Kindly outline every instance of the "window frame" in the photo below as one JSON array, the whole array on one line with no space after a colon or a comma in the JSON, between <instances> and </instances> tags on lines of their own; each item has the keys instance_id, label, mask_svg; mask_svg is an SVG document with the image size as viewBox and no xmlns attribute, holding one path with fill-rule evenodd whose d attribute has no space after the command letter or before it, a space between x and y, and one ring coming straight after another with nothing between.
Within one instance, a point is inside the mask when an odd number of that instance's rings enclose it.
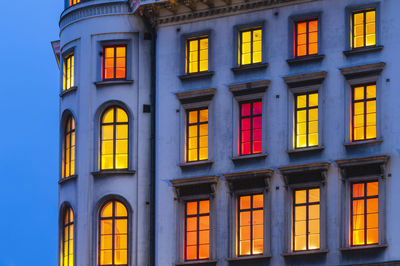
<instances>
[{"instance_id":1,"label":"window frame","mask_svg":"<svg viewBox=\"0 0 400 266\"><path fill-rule=\"evenodd\" d=\"M312 109L317 109L319 114L320 105L319 107L320 100L320 94L319 90L313 91L315 90L310 89L303 92L295 93L293 94L294 100L294 142L293 149L297 150L311 148L320 146L319 144L317 145L310 146L309 143L309 122L310 124L309 117L309 111ZM297 138L298 132L297 127L298 117L297 112L305 109L306 113L306 140L307 144L306 147L297 147ZM309 104L309 98L310 94L314 94L317 93L318 97L318 104L315 108L315 106L310 107ZM306 107L300 108L298 108L298 104L297 97L299 96L303 96L306 95ZM320 130L319 126L320 120L318 116L318 141L319 139Z\"/></svg>"},{"instance_id":2,"label":"window frame","mask_svg":"<svg viewBox=\"0 0 400 266\"><path fill-rule=\"evenodd\" d=\"M77 146L76 121L74 117L71 113L68 113L63 120L62 149L62 154L61 158L62 160L61 175L61 179L64 180L71 178L77 175L76 170L77 170L76 166L77 160ZM71 174L71 160L72 156L70 151L69 165L70 165L69 175L67 177L66 174L66 166L67 162L66 157L66 152L67 148L66 145L67 141L66 141L68 136L70 145L69 147L71 151L72 147L71 142L72 138L72 134L76 135L75 136L74 155L75 160L74 161L74 172L75 173ZM67 132L67 123L68 123L71 122L71 127L70 131ZM73 124L74 128L72 130L72 126Z\"/></svg>"},{"instance_id":3,"label":"window frame","mask_svg":"<svg viewBox=\"0 0 400 266\"><path fill-rule=\"evenodd\" d=\"M73 219L72 223L70 221L69 225L71 225L72 224L73 228L73 240L72 238L73 244L72 249L73 255L73 259L72 265L76 265L76 233L76 228L77 220L75 210L74 210L69 202L65 202L61 204L59 215L59 248L58 265L63 266L69 266L69 263L68 265L64 265L64 241L65 217L65 211L70 209L73 215ZM61 254L63 255L62 260L61 259Z\"/></svg>"},{"instance_id":4,"label":"window frame","mask_svg":"<svg viewBox=\"0 0 400 266\"><path fill-rule=\"evenodd\" d=\"M101 72L101 80L102 82L127 80L128 72L128 44L126 43L115 43L111 44L106 44L102 45ZM117 69L116 63L117 55L116 57L116 52L117 48L121 48L124 47L125 49L125 77L123 78L116 78L116 67ZM113 60L114 58L113 69L114 76L115 77L106 79L105 76L105 51L107 48L111 48L111 46L114 50L114 55Z\"/></svg>"},{"instance_id":5,"label":"window frame","mask_svg":"<svg viewBox=\"0 0 400 266\"><path fill-rule=\"evenodd\" d=\"M261 117L261 125L262 127L263 113L263 102L262 98L254 98L256 99L246 100L238 102L239 106L239 148L238 146L239 152L238 156L247 156L261 154L263 150L262 148L263 146L263 138L261 134L261 151L256 153L253 149L254 139L253 141L254 130L253 119L257 117ZM251 141L250 139L251 150L250 154L243 154L242 146L243 142L242 136L243 126L243 119L247 119L245 118L250 118L251 122L250 130L251 132ZM244 104L251 104L251 114L247 116L243 116L242 113L242 108ZM253 114L253 104L259 102L261 102L261 114ZM261 131L262 133L263 129L261 126Z\"/></svg>"},{"instance_id":6,"label":"window frame","mask_svg":"<svg viewBox=\"0 0 400 266\"><path fill-rule=\"evenodd\" d=\"M64 45L66 46L61 47L61 51L60 56L61 57L60 64L60 78L59 82L60 86L59 89L59 96L62 98L66 96L67 95L71 94L78 89L79 83L79 78L80 68L79 61L80 41L81 40L77 39L68 44ZM66 90L64 90L64 70L65 58L69 56L69 55L73 54L74 58L74 85L70 88Z\"/></svg>"},{"instance_id":7,"label":"window frame","mask_svg":"<svg viewBox=\"0 0 400 266\"><path fill-rule=\"evenodd\" d=\"M308 18L294 21L294 30L293 53L293 57L296 58L302 58L311 56L315 56L321 53L319 51L320 39L320 27L319 25L320 21L319 17L315 17L313 18ZM298 55L298 29L298 25L299 23L303 23L305 22L307 23L306 36L307 34L306 42L306 46L307 50L306 55ZM317 21L318 25L317 36L318 34L318 40L317 44L318 52L315 54L310 54L309 51L310 45L309 40L309 36L310 32L309 31L309 23L312 21Z\"/></svg>"},{"instance_id":8,"label":"window frame","mask_svg":"<svg viewBox=\"0 0 400 266\"><path fill-rule=\"evenodd\" d=\"M207 159L200 159L200 125L208 124L207 125L207 133L209 134L210 131L209 126L209 116L210 114L208 105L203 107L185 109L186 115L185 133L186 137L185 138L185 162L188 163L207 161L209 160L209 135L207 135L208 141L207 151L208 151L207 155ZM197 160L189 160L189 131L189 127L194 125L198 126L197 127L197 138L196 136L197 142ZM197 111L198 112L197 117L197 122L195 123L189 123L189 113L193 111ZM200 122L200 112L204 110L208 110L208 117L207 122Z\"/></svg>"},{"instance_id":9,"label":"window frame","mask_svg":"<svg viewBox=\"0 0 400 266\"><path fill-rule=\"evenodd\" d=\"M62 89L63 93L67 92L74 89L76 87L75 84L75 55L73 51L63 57L63 82L62 80L63 85ZM73 58L73 60L72 60L69 73L70 77L70 81L69 88L67 84L68 76L68 70L67 72L68 67L67 65L68 59L70 59ZM73 79L73 83L72 81Z\"/></svg>"}]
</instances>

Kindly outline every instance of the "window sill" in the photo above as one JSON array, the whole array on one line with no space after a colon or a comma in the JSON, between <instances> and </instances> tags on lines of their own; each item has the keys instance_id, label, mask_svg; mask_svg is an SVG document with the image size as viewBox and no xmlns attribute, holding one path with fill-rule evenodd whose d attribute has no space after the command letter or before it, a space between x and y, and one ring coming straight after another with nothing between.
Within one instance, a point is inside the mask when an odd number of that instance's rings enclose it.
<instances>
[{"instance_id":1,"label":"window sill","mask_svg":"<svg viewBox=\"0 0 400 266\"><path fill-rule=\"evenodd\" d=\"M207 166L213 164L213 161L211 160L204 160L202 161L186 162L181 163L178 165L182 168L189 168L193 166L193 167L200 166Z\"/></svg>"},{"instance_id":2,"label":"window sill","mask_svg":"<svg viewBox=\"0 0 400 266\"><path fill-rule=\"evenodd\" d=\"M76 180L78 176L77 175L74 175L70 176L66 178L60 179L58 182L59 184L63 184L68 182L72 180Z\"/></svg>"},{"instance_id":3,"label":"window sill","mask_svg":"<svg viewBox=\"0 0 400 266\"><path fill-rule=\"evenodd\" d=\"M250 256L245 256L230 258L227 259L228 262L236 262L247 261L260 260L264 260L269 259L273 256L269 255L248 255Z\"/></svg>"},{"instance_id":4,"label":"window sill","mask_svg":"<svg viewBox=\"0 0 400 266\"><path fill-rule=\"evenodd\" d=\"M232 161L237 162L237 161L241 161L255 159L263 159L267 157L269 155L265 153L260 153L258 154L244 155L240 156L236 156L232 157Z\"/></svg>"},{"instance_id":5,"label":"window sill","mask_svg":"<svg viewBox=\"0 0 400 266\"><path fill-rule=\"evenodd\" d=\"M316 147L299 148L291 150L288 151L288 154L296 154L310 152L316 152L324 150L324 146L314 146Z\"/></svg>"},{"instance_id":6,"label":"window sill","mask_svg":"<svg viewBox=\"0 0 400 266\"><path fill-rule=\"evenodd\" d=\"M328 253L329 251L326 249L322 249L324 250L319 250L301 251L297 252L283 253L282 256L287 257L301 256L314 255L323 255Z\"/></svg>"},{"instance_id":7,"label":"window sill","mask_svg":"<svg viewBox=\"0 0 400 266\"><path fill-rule=\"evenodd\" d=\"M200 260L196 261L190 261L178 263L175 264L175 266L179 266L192 265L215 265L217 264L217 260Z\"/></svg>"},{"instance_id":8,"label":"window sill","mask_svg":"<svg viewBox=\"0 0 400 266\"><path fill-rule=\"evenodd\" d=\"M371 139L373 140L369 140L357 141L344 143L344 146L347 148L359 147L360 146L366 145L381 144L383 141L383 139Z\"/></svg>"},{"instance_id":9,"label":"window sill","mask_svg":"<svg viewBox=\"0 0 400 266\"><path fill-rule=\"evenodd\" d=\"M231 67L232 72L236 73L249 72L247 71L260 70L267 69L268 65L268 63L255 63L257 64L252 64L239 66L232 68Z\"/></svg>"},{"instance_id":10,"label":"window sill","mask_svg":"<svg viewBox=\"0 0 400 266\"><path fill-rule=\"evenodd\" d=\"M383 50L384 46L374 46L372 47L358 48L350 50L344 51L343 50L343 54L346 56L349 56L361 54L376 52Z\"/></svg>"},{"instance_id":11,"label":"window sill","mask_svg":"<svg viewBox=\"0 0 400 266\"><path fill-rule=\"evenodd\" d=\"M101 87L111 85L119 85L128 84L132 84L135 82L132 80L104 80L106 81L101 81L95 82L93 83L97 86L95 87Z\"/></svg>"},{"instance_id":12,"label":"window sill","mask_svg":"<svg viewBox=\"0 0 400 266\"><path fill-rule=\"evenodd\" d=\"M76 89L79 87L75 86L70 88L66 90L65 90L62 92L61 92L59 96L62 98L67 95L68 95L73 92L78 90Z\"/></svg>"},{"instance_id":13,"label":"window sill","mask_svg":"<svg viewBox=\"0 0 400 266\"><path fill-rule=\"evenodd\" d=\"M91 174L95 177L99 176L100 177L104 176L119 175L133 175L137 172L134 170L122 169L124 170L105 170L92 172Z\"/></svg>"},{"instance_id":14,"label":"window sill","mask_svg":"<svg viewBox=\"0 0 400 266\"><path fill-rule=\"evenodd\" d=\"M388 247L388 245L386 244L377 244L375 245L371 245L359 246L347 247L338 249L342 252L362 251L366 250L383 249Z\"/></svg>"},{"instance_id":15,"label":"window sill","mask_svg":"<svg viewBox=\"0 0 400 266\"><path fill-rule=\"evenodd\" d=\"M289 65L293 65L305 63L314 62L322 61L324 59L325 55L312 55L308 56L304 56L295 58L288 59L286 60Z\"/></svg>"},{"instance_id":16,"label":"window sill","mask_svg":"<svg viewBox=\"0 0 400 266\"><path fill-rule=\"evenodd\" d=\"M206 72L201 72L189 74L180 75L179 77L181 80L182 81L195 79L208 78L212 77L214 75L214 71L204 71Z\"/></svg>"}]
</instances>

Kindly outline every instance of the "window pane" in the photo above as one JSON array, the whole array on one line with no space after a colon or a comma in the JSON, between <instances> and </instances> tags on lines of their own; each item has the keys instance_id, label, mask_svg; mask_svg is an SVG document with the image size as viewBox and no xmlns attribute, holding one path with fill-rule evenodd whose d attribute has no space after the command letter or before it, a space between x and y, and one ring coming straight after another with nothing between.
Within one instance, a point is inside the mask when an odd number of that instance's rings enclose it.
<instances>
[{"instance_id":1,"label":"window pane","mask_svg":"<svg viewBox=\"0 0 400 266\"><path fill-rule=\"evenodd\" d=\"M240 209L250 209L251 205L251 196L244 196L240 197Z\"/></svg>"},{"instance_id":2,"label":"window pane","mask_svg":"<svg viewBox=\"0 0 400 266\"><path fill-rule=\"evenodd\" d=\"M295 192L295 203L297 204L306 203L307 191L305 190L298 190L296 191Z\"/></svg>"}]
</instances>

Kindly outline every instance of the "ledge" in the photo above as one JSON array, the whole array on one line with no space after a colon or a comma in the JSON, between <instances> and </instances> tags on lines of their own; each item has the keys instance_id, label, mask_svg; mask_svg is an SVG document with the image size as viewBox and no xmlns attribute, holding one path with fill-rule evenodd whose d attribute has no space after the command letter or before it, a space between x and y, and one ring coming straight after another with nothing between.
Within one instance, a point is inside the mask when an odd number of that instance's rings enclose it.
<instances>
[{"instance_id":1,"label":"ledge","mask_svg":"<svg viewBox=\"0 0 400 266\"><path fill-rule=\"evenodd\" d=\"M284 180L287 185L311 182L323 182L326 178L326 173L330 165L330 162L322 162L320 163L315 163L282 167L278 168L284 178Z\"/></svg>"},{"instance_id":2,"label":"ledge","mask_svg":"<svg viewBox=\"0 0 400 266\"><path fill-rule=\"evenodd\" d=\"M389 156L385 155L381 155L379 156L364 157L358 158L349 159L337 160L335 161L338 166L342 168L345 167L350 167L363 165L374 164L382 164L386 163L389 159Z\"/></svg>"},{"instance_id":3,"label":"ledge","mask_svg":"<svg viewBox=\"0 0 400 266\"><path fill-rule=\"evenodd\" d=\"M304 63L315 62L321 61L324 59L325 55L309 55L311 56L306 56L294 58L288 59L286 60L289 65L295 65Z\"/></svg>"},{"instance_id":4,"label":"ledge","mask_svg":"<svg viewBox=\"0 0 400 266\"><path fill-rule=\"evenodd\" d=\"M361 251L366 250L383 249L388 247L388 245L386 244L376 244L378 245L373 245L357 246L341 248L338 249L342 252L344 252Z\"/></svg>"},{"instance_id":5,"label":"ledge","mask_svg":"<svg viewBox=\"0 0 400 266\"><path fill-rule=\"evenodd\" d=\"M179 92L175 94L180 102L183 103L188 103L196 101L210 101L216 93L218 91L214 88L208 88L206 89L194 90L182 92Z\"/></svg>"},{"instance_id":6,"label":"ledge","mask_svg":"<svg viewBox=\"0 0 400 266\"><path fill-rule=\"evenodd\" d=\"M344 146L347 148L353 148L366 145L381 144L383 141L383 139L375 139L371 140L366 140L360 141L348 142L344 143Z\"/></svg>"},{"instance_id":7,"label":"ledge","mask_svg":"<svg viewBox=\"0 0 400 266\"><path fill-rule=\"evenodd\" d=\"M199 166L208 166L213 164L213 161L211 160L204 160L202 161L186 162L181 163L178 165L182 168L187 168Z\"/></svg>"},{"instance_id":8,"label":"ledge","mask_svg":"<svg viewBox=\"0 0 400 266\"><path fill-rule=\"evenodd\" d=\"M267 69L268 67L268 63L255 63L257 64L252 64L239 66L237 67L231 68L232 72L237 73L241 73L250 71L259 70Z\"/></svg>"},{"instance_id":9,"label":"ledge","mask_svg":"<svg viewBox=\"0 0 400 266\"><path fill-rule=\"evenodd\" d=\"M76 180L78 176L79 175L74 175L70 176L66 178L61 179L57 182L60 184L63 184L68 182L72 180Z\"/></svg>"},{"instance_id":10,"label":"ledge","mask_svg":"<svg viewBox=\"0 0 400 266\"><path fill-rule=\"evenodd\" d=\"M178 263L175 264L175 266L194 265L205 265L210 264L215 265L217 264L217 260L200 260L198 261L190 261Z\"/></svg>"},{"instance_id":11,"label":"ledge","mask_svg":"<svg viewBox=\"0 0 400 266\"><path fill-rule=\"evenodd\" d=\"M91 172L91 174L95 177L99 176L99 177L103 176L120 175L133 175L137 172L135 170L131 170L125 169L123 170L106 170Z\"/></svg>"},{"instance_id":12,"label":"ledge","mask_svg":"<svg viewBox=\"0 0 400 266\"><path fill-rule=\"evenodd\" d=\"M293 150L289 150L287 151L289 155L296 154L298 154L310 152L316 152L324 150L324 146L316 146L314 147L302 148L298 148Z\"/></svg>"},{"instance_id":13,"label":"ledge","mask_svg":"<svg viewBox=\"0 0 400 266\"><path fill-rule=\"evenodd\" d=\"M270 85L271 81L269 80L258 80L260 81L246 82L248 83L233 84L229 85L229 89L234 96L240 96L252 94L264 93L266 90Z\"/></svg>"},{"instance_id":14,"label":"ledge","mask_svg":"<svg viewBox=\"0 0 400 266\"><path fill-rule=\"evenodd\" d=\"M112 85L119 85L128 84L132 84L135 82L132 80L107 80L105 81L101 81L95 82L93 83L97 86L95 87L100 87Z\"/></svg>"},{"instance_id":15,"label":"ledge","mask_svg":"<svg viewBox=\"0 0 400 266\"><path fill-rule=\"evenodd\" d=\"M339 68L342 74L343 75L344 75L346 79L351 79L355 77L358 77L373 74L378 74L384 70L387 63L381 62L378 63L368 64L349 67L347 67Z\"/></svg>"},{"instance_id":16,"label":"ledge","mask_svg":"<svg viewBox=\"0 0 400 266\"><path fill-rule=\"evenodd\" d=\"M189 74L180 75L179 78L182 81L190 80L195 79L209 78L213 76L216 73L213 71L204 71L206 72L201 72L197 73Z\"/></svg>"},{"instance_id":17,"label":"ledge","mask_svg":"<svg viewBox=\"0 0 400 266\"><path fill-rule=\"evenodd\" d=\"M65 90L62 92L61 92L59 96L62 98L67 95L68 95L73 92L77 91L77 88L79 87L75 86L70 88L66 90Z\"/></svg>"},{"instance_id":18,"label":"ledge","mask_svg":"<svg viewBox=\"0 0 400 266\"><path fill-rule=\"evenodd\" d=\"M269 259L273 256L269 255L254 255L252 256L246 256L230 258L225 259L229 262L234 262L247 261L260 260L264 260Z\"/></svg>"},{"instance_id":19,"label":"ledge","mask_svg":"<svg viewBox=\"0 0 400 266\"><path fill-rule=\"evenodd\" d=\"M286 84L291 88L301 87L304 86L318 84L322 84L322 83L327 75L327 71L319 71L321 72L316 72L298 75L287 76L283 78Z\"/></svg>"},{"instance_id":20,"label":"ledge","mask_svg":"<svg viewBox=\"0 0 400 266\"><path fill-rule=\"evenodd\" d=\"M362 54L376 52L383 50L384 46L375 46L371 47L367 47L355 49L344 51L343 52L344 55L347 56L357 55Z\"/></svg>"},{"instance_id":21,"label":"ledge","mask_svg":"<svg viewBox=\"0 0 400 266\"><path fill-rule=\"evenodd\" d=\"M215 185L218 183L219 177L214 175L215 176L206 176L187 178L183 178L171 180L170 181L175 190L177 197L185 196L213 194L215 193Z\"/></svg>"},{"instance_id":22,"label":"ledge","mask_svg":"<svg viewBox=\"0 0 400 266\"><path fill-rule=\"evenodd\" d=\"M328 253L329 251L326 249L322 250L318 250L302 251L297 252L283 253L282 256L287 257L301 256L316 255L323 255Z\"/></svg>"},{"instance_id":23,"label":"ledge","mask_svg":"<svg viewBox=\"0 0 400 266\"><path fill-rule=\"evenodd\" d=\"M258 154L244 155L240 156L236 156L232 157L232 161L235 162L243 161L247 160L256 159L263 159L267 157L269 155L265 153L260 153Z\"/></svg>"}]
</instances>

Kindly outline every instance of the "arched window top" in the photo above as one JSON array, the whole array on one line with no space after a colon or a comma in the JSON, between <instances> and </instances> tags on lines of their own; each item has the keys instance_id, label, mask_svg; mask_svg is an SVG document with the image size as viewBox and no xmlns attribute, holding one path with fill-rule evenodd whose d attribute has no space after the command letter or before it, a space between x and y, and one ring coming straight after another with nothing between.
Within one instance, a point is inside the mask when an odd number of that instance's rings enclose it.
<instances>
[{"instance_id":1,"label":"arched window top","mask_svg":"<svg viewBox=\"0 0 400 266\"><path fill-rule=\"evenodd\" d=\"M74 117L70 114L66 117L65 121L63 133L63 137L62 160L62 179L67 178L75 175L75 158L76 144L75 121Z\"/></svg>"},{"instance_id":2,"label":"arched window top","mask_svg":"<svg viewBox=\"0 0 400 266\"><path fill-rule=\"evenodd\" d=\"M68 206L64 208L62 220L62 227L60 241L61 241L60 250L60 266L73 266L74 264L74 248L73 250L74 244L74 214L72 208Z\"/></svg>"},{"instance_id":3,"label":"arched window top","mask_svg":"<svg viewBox=\"0 0 400 266\"><path fill-rule=\"evenodd\" d=\"M102 208L101 217L103 218L107 218L115 216L116 217L127 217L127 210L126 208L121 202L117 201L110 201Z\"/></svg>"},{"instance_id":4,"label":"arched window top","mask_svg":"<svg viewBox=\"0 0 400 266\"><path fill-rule=\"evenodd\" d=\"M122 108L117 106L112 106L114 107L109 107L109 108L105 110L102 116L102 123L128 123L128 116L126 112Z\"/></svg>"}]
</instances>

